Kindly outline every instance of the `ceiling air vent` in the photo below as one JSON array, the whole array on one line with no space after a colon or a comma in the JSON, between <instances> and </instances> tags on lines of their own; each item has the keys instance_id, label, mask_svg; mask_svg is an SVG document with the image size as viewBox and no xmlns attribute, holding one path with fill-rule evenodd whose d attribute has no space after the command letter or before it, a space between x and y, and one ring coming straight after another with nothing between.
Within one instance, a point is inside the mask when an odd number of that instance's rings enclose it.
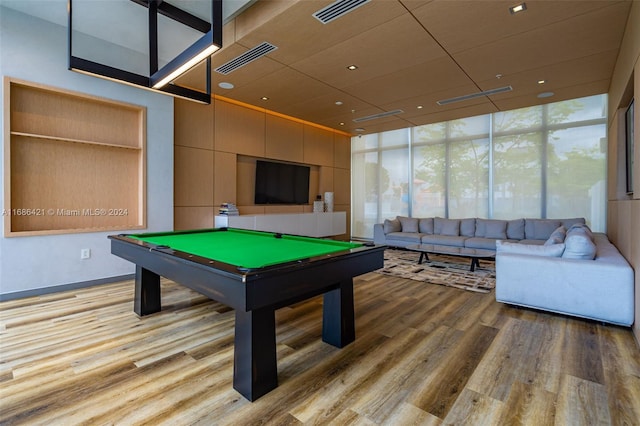
<instances>
[{"instance_id":1,"label":"ceiling air vent","mask_svg":"<svg viewBox=\"0 0 640 426\"><path fill-rule=\"evenodd\" d=\"M367 3L372 0L338 0L313 14L314 17L324 24L326 24L342 16Z\"/></svg>"},{"instance_id":2,"label":"ceiling air vent","mask_svg":"<svg viewBox=\"0 0 640 426\"><path fill-rule=\"evenodd\" d=\"M259 58L277 49L277 47L267 42L262 43L233 59L215 69L216 72L226 75Z\"/></svg>"},{"instance_id":3,"label":"ceiling air vent","mask_svg":"<svg viewBox=\"0 0 640 426\"><path fill-rule=\"evenodd\" d=\"M480 92L470 94L438 101L436 103L439 105L444 105L452 103L459 102L479 97L492 95L500 93L512 91L514 89L510 86L503 87Z\"/></svg>"},{"instance_id":4,"label":"ceiling air vent","mask_svg":"<svg viewBox=\"0 0 640 426\"><path fill-rule=\"evenodd\" d=\"M355 122L362 122L377 119L394 115L400 114L404 112L403 110L397 109L398 110L394 110L363 117L360 117L352 120Z\"/></svg>"}]
</instances>

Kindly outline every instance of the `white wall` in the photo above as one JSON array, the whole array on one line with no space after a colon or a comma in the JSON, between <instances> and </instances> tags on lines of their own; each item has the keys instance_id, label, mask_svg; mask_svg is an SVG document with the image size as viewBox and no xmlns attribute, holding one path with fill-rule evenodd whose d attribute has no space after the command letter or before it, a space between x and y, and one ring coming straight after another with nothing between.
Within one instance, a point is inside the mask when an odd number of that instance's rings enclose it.
<instances>
[{"instance_id":1,"label":"white wall","mask_svg":"<svg viewBox=\"0 0 640 426\"><path fill-rule=\"evenodd\" d=\"M66 28L0 6L0 76L7 76L60 88L144 106L147 108L147 223L149 231L173 230L173 99L168 96L69 71L67 67L67 43ZM0 298L10 298L39 289L102 279L134 273L134 265L110 254L109 232L43 236L0 238ZM80 260L81 248L91 248L91 259ZM3 170L0 174L0 187L4 191ZM0 167L3 167L4 160L0 149ZM2 122L2 135L7 124ZM3 87L0 92L4 100Z\"/></svg>"}]
</instances>

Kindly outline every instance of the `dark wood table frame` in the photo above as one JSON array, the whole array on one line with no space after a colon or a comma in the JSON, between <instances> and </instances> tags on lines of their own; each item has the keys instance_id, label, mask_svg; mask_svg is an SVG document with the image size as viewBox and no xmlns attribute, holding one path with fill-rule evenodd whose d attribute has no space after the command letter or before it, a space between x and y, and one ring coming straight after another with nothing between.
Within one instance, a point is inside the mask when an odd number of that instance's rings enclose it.
<instances>
[{"instance_id":1,"label":"dark wood table frame","mask_svg":"<svg viewBox=\"0 0 640 426\"><path fill-rule=\"evenodd\" d=\"M410 245L405 248L412 251L420 252L418 263L422 264L423 260L429 261L428 254L448 255L458 257L466 257L471 259L470 271L474 272L476 267L479 267L479 259L491 260L495 260L495 251L483 249L478 249L440 245L424 244L417 245Z\"/></svg>"},{"instance_id":2,"label":"dark wood table frame","mask_svg":"<svg viewBox=\"0 0 640 426\"><path fill-rule=\"evenodd\" d=\"M233 387L248 400L253 401L278 386L276 349L275 310L318 295L323 294L323 313L322 340L340 349L355 340L353 277L381 268L384 260L384 246L365 246L333 254L272 267L253 270L243 270L231 265L163 247L154 246L120 235L111 237L111 253L136 264L134 312L141 316L161 311L160 276L168 278L235 309L235 326Z\"/></svg>"}]
</instances>

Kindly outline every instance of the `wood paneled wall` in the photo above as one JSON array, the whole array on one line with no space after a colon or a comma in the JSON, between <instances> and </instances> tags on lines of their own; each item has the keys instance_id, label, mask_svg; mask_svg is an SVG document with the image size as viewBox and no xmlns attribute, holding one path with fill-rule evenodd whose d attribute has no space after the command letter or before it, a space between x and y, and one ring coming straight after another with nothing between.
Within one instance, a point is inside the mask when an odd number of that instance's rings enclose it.
<instances>
[{"instance_id":1,"label":"wood paneled wall","mask_svg":"<svg viewBox=\"0 0 640 426\"><path fill-rule=\"evenodd\" d=\"M609 238L627 259L635 271L635 322L632 327L637 342L640 347L640 130L640 115L638 106L640 102L640 27L631 23L640 21L640 3L634 2L629 17L628 23L609 91L608 177L607 233ZM629 103L634 97L636 106L634 122L635 126L634 185L634 194L626 194L626 163L625 140L625 112Z\"/></svg>"},{"instance_id":2,"label":"wood paneled wall","mask_svg":"<svg viewBox=\"0 0 640 426\"><path fill-rule=\"evenodd\" d=\"M340 238L348 239L350 235L350 135L273 113L267 110L241 105L229 100L216 97L209 106L179 99L175 100L174 226L176 230L210 227L214 227L214 218L221 203L230 202L237 204L241 214L296 213L312 211L315 196L328 191L334 192L334 211L347 211L347 233ZM253 204L256 159L267 159L296 163L311 166L309 205L266 206Z\"/></svg>"}]
</instances>

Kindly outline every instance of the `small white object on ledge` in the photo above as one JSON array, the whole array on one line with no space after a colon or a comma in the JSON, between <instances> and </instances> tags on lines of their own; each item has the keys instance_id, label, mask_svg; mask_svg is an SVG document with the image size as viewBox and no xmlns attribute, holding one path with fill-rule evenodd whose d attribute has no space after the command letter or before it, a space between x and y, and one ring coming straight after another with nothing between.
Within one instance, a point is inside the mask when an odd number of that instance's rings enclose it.
<instances>
[{"instance_id":1,"label":"small white object on ledge","mask_svg":"<svg viewBox=\"0 0 640 426\"><path fill-rule=\"evenodd\" d=\"M325 211L328 212L333 212L334 204L334 193L332 192L326 192L324 193L325 203Z\"/></svg>"}]
</instances>

